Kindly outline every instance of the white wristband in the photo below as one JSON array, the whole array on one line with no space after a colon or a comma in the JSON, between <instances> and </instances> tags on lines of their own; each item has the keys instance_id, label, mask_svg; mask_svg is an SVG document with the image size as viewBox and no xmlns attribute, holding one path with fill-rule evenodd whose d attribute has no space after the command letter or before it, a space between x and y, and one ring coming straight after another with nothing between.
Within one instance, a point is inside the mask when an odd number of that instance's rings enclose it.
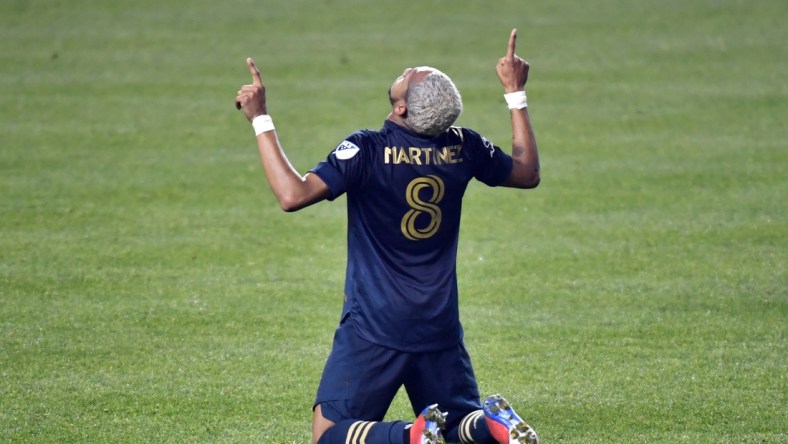
<instances>
[{"instance_id":1,"label":"white wristband","mask_svg":"<svg viewBox=\"0 0 788 444\"><path fill-rule=\"evenodd\" d=\"M504 97L507 103L509 109L520 109L527 108L527 100L525 91L518 91L516 92L504 94Z\"/></svg>"},{"instance_id":2,"label":"white wristband","mask_svg":"<svg viewBox=\"0 0 788 444\"><path fill-rule=\"evenodd\" d=\"M275 128L272 119L269 115L257 115L252 121L252 125L257 136L265 132L274 130Z\"/></svg>"}]
</instances>

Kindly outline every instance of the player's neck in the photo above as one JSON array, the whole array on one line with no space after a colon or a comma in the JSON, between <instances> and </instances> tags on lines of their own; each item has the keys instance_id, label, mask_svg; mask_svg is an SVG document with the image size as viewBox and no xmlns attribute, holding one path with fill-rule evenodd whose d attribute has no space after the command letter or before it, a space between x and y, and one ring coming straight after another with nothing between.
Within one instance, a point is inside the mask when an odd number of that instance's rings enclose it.
<instances>
[{"instance_id":1,"label":"player's neck","mask_svg":"<svg viewBox=\"0 0 788 444\"><path fill-rule=\"evenodd\" d=\"M391 121L398 125L407 129L410 129L405 120L402 116L396 114L396 113L393 112L388 115L387 120Z\"/></svg>"}]
</instances>

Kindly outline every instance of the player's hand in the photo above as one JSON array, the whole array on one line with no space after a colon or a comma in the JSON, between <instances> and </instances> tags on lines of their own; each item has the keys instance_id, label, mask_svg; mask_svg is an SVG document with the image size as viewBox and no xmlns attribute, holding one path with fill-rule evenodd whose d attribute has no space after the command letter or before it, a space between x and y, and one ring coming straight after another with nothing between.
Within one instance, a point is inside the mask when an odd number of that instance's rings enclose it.
<instances>
[{"instance_id":1,"label":"player's hand","mask_svg":"<svg viewBox=\"0 0 788 444\"><path fill-rule=\"evenodd\" d=\"M265 87L261 78L260 72L251 58L247 58L246 62L252 76L252 84L248 85L243 85L236 95L235 102L236 108L243 111L245 115L250 122L258 115L267 114Z\"/></svg>"},{"instance_id":2,"label":"player's hand","mask_svg":"<svg viewBox=\"0 0 788 444\"><path fill-rule=\"evenodd\" d=\"M497 74L506 93L509 93L523 90L527 81L528 76L529 66L527 62L515 54L515 46L517 34L517 29L513 29L510 34L507 52L505 56L499 60L496 69Z\"/></svg>"}]
</instances>

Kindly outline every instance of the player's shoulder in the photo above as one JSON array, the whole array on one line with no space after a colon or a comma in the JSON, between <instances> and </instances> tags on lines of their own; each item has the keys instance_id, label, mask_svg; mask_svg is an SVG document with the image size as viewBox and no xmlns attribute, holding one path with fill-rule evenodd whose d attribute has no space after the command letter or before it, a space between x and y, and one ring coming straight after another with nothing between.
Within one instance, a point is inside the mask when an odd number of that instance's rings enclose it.
<instances>
[{"instance_id":1,"label":"player's shoulder","mask_svg":"<svg viewBox=\"0 0 788 444\"><path fill-rule=\"evenodd\" d=\"M458 126L452 126L446 131L452 136L458 138L463 141L467 140L474 141L479 139L483 137L477 132L472 129L466 127Z\"/></svg>"},{"instance_id":2,"label":"player's shoulder","mask_svg":"<svg viewBox=\"0 0 788 444\"><path fill-rule=\"evenodd\" d=\"M336 147L333 152L337 159L342 160L348 160L362 154L358 157L363 157L363 153L372 149L380 138L379 131L364 129L360 129L346 136Z\"/></svg>"},{"instance_id":3,"label":"player's shoulder","mask_svg":"<svg viewBox=\"0 0 788 444\"><path fill-rule=\"evenodd\" d=\"M359 147L368 145L373 144L383 136L381 132L382 131L378 131L369 129L360 129L348 135L344 140L351 142L359 146Z\"/></svg>"},{"instance_id":4,"label":"player's shoulder","mask_svg":"<svg viewBox=\"0 0 788 444\"><path fill-rule=\"evenodd\" d=\"M472 129L466 127L452 126L447 132L456 143L461 144L468 149L473 150L480 149L486 152L488 150L493 149L494 145L489 139Z\"/></svg>"}]
</instances>

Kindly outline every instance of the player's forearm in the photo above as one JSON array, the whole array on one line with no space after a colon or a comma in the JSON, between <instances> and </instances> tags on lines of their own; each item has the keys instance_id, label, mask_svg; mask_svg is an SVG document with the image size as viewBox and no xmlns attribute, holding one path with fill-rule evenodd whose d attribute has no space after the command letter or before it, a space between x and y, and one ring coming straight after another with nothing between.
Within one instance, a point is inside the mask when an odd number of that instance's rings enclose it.
<instances>
[{"instance_id":1,"label":"player's forearm","mask_svg":"<svg viewBox=\"0 0 788 444\"><path fill-rule=\"evenodd\" d=\"M512 130L513 134L512 145L513 171L506 185L519 188L533 188L539 185L540 179L540 166L537 145L535 135L530 120L527 108L511 109Z\"/></svg>"},{"instance_id":2,"label":"player's forearm","mask_svg":"<svg viewBox=\"0 0 788 444\"><path fill-rule=\"evenodd\" d=\"M310 201L304 177L299 174L289 161L280 144L275 130L262 133L257 136L258 147L266 177L269 184L282 209L286 211L294 211L315 202Z\"/></svg>"}]
</instances>

